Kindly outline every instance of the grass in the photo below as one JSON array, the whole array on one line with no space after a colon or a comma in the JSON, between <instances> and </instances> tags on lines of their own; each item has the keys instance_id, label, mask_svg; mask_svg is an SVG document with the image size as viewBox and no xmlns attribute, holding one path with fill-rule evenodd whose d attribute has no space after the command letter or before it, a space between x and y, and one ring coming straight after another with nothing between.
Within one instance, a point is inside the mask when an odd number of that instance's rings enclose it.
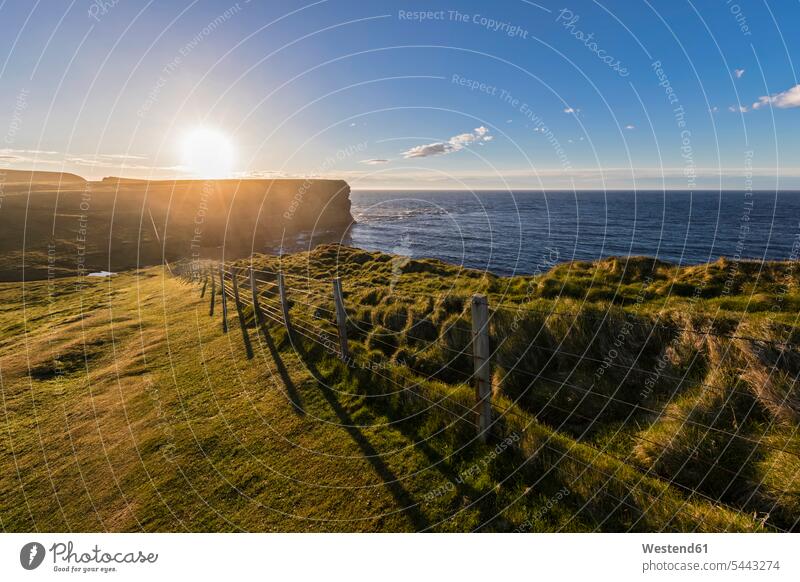
<instances>
[{"instance_id":1,"label":"grass","mask_svg":"<svg viewBox=\"0 0 800 582\"><path fill-rule=\"evenodd\" d=\"M0 368L4 446L0 450L0 526L7 531L417 531L764 531L793 529L798 510L797 371L793 357L750 340L717 338L684 331L698 326L748 337L794 341L798 280L790 264L769 264L753 281L754 265L741 265L726 288L732 269L723 263L683 269L642 259L561 265L538 277L501 278L429 260L398 261L389 256L336 246L323 246L310 253L253 259L257 269L286 271L293 322L334 335L329 278L342 277L354 363L348 366L327 349L296 336L293 343L280 325L268 319L265 334L245 308L255 357L247 360L231 301L230 333L222 334L219 315L208 317L209 294L153 268L80 284L76 279L0 285ZM481 445L471 422L470 357L456 353L469 345L469 296L478 291L489 294L490 306L509 305L492 319L496 423L493 440ZM776 308L746 311L747 296L782 298ZM263 303L270 310L277 305L270 274L262 274ZM569 311L573 316L547 317L532 309ZM613 365L602 367L613 348Z\"/></svg>"},{"instance_id":2,"label":"grass","mask_svg":"<svg viewBox=\"0 0 800 582\"><path fill-rule=\"evenodd\" d=\"M45 172L30 173L7 170L0 172L0 191L3 211L0 215L0 281L36 280L102 270L119 271L135 269L198 254L218 259L224 247L228 255L247 256L254 247L263 249L292 239L296 234L313 230L323 237L329 229L338 236L351 222L349 188L345 182L334 180L178 180L148 181L113 178L88 182L78 177Z\"/></svg>"}]
</instances>

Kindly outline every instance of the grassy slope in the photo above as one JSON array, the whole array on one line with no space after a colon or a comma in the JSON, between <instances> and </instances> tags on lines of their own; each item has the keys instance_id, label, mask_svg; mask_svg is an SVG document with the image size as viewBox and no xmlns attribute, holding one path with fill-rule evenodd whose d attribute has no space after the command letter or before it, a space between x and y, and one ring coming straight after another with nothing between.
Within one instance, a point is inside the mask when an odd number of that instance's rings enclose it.
<instances>
[{"instance_id":1,"label":"grassy slope","mask_svg":"<svg viewBox=\"0 0 800 582\"><path fill-rule=\"evenodd\" d=\"M537 423L535 402L517 398L514 414L499 421L504 435L519 436L521 449L492 453L494 445L476 444L470 424L440 410L444 406L459 416L471 400L471 389L445 370L426 381L390 363L401 358L417 369L439 365L440 351L412 338L426 319L455 346L462 339L450 319L459 319L464 304L452 296L488 288L494 303L522 300L528 281L493 278L430 261L405 263L393 294L386 289L398 264L388 257L326 246L312 254L291 257L284 268L324 279L337 269L344 277L349 310L375 324L353 331L356 354L384 367L382 374L345 366L319 348L293 349L280 326L270 326L270 344L252 326L249 331L256 348L255 361L247 361L233 316L229 335L221 334L218 315L208 318L208 297L200 301L198 290L154 269L93 282L79 292L73 279L27 284L0 285L0 372L2 376L3 446L0 450L0 525L5 530L137 530L374 531L507 529L559 530L758 530L763 519L732 500L716 504L673 484L645 465L647 451L636 449L614 426L634 426L619 415L579 440L581 423L561 424L545 413ZM298 278L292 295L324 306L329 285L322 283L300 296L303 283ZM794 472L770 486L784 495L787 508L796 501ZM308 320L315 310L297 301L292 314ZM497 403L512 407L513 392L498 388ZM447 303L432 305L434 297L449 289ZM623 463L601 452L606 449L629 459ZM536 301L548 291L537 279ZM263 258L258 264L273 267L274 259ZM649 429L670 430L656 422ZM393 381L408 388L399 394Z\"/></svg>"},{"instance_id":2,"label":"grassy slope","mask_svg":"<svg viewBox=\"0 0 800 582\"><path fill-rule=\"evenodd\" d=\"M30 182L30 172L0 172L0 189L3 211L0 215L0 281L45 279L49 273L61 276L108 269L115 272L153 265L185 256L217 257L224 246L227 255L248 256L253 247L262 249L286 236L313 229L323 237L327 228L338 234L352 222L348 184L337 180L202 180L148 181L108 179L96 182L86 182L75 177L59 183L59 173L36 173L34 177L48 180Z\"/></svg>"}]
</instances>

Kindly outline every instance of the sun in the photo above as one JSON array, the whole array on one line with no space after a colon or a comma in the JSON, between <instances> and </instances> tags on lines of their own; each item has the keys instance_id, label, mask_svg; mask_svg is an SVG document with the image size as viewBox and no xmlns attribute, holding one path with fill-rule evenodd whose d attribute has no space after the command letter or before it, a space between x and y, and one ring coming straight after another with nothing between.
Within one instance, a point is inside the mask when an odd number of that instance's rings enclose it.
<instances>
[{"instance_id":1,"label":"sun","mask_svg":"<svg viewBox=\"0 0 800 582\"><path fill-rule=\"evenodd\" d=\"M190 131L185 135L181 145L182 151L182 164L185 170L195 178L226 178L231 177L235 155L232 142L226 135L214 129L202 127L198 127Z\"/></svg>"}]
</instances>

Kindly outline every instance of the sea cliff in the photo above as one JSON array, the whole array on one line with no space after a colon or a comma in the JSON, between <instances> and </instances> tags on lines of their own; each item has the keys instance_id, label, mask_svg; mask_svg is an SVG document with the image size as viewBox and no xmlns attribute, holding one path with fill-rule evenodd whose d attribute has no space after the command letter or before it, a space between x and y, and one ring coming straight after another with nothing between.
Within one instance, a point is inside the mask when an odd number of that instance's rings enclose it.
<instances>
[{"instance_id":1,"label":"sea cliff","mask_svg":"<svg viewBox=\"0 0 800 582\"><path fill-rule=\"evenodd\" d=\"M30 279L86 273L96 270L120 271L183 258L235 258L276 248L281 242L301 234L337 236L345 232L352 223L348 183L339 180L297 179L265 180L182 180L148 181L112 177L90 182L70 174L8 171L0 177L2 188L2 210L0 214L0 280L19 280L23 277Z\"/></svg>"}]
</instances>

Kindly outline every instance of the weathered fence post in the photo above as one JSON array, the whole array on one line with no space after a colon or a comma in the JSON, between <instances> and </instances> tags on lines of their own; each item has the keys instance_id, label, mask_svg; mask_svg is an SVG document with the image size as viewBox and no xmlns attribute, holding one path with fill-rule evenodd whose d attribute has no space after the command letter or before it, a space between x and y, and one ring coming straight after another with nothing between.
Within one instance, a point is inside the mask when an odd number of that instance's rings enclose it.
<instances>
[{"instance_id":1,"label":"weathered fence post","mask_svg":"<svg viewBox=\"0 0 800 582\"><path fill-rule=\"evenodd\" d=\"M255 319L256 323L259 328L263 326L263 315L260 307L257 283L254 270L251 267L250 272L250 283L252 298Z\"/></svg>"},{"instance_id":2,"label":"weathered fence post","mask_svg":"<svg viewBox=\"0 0 800 582\"><path fill-rule=\"evenodd\" d=\"M219 269L220 281L220 290L222 306L222 329L223 333L228 333L227 316L227 296L225 288L224 273L224 265L221 265Z\"/></svg>"},{"instance_id":3,"label":"weathered fence post","mask_svg":"<svg viewBox=\"0 0 800 582\"><path fill-rule=\"evenodd\" d=\"M214 276L213 277L213 270L210 275L211 283L211 296L210 294L211 299L210 301L209 316L213 317L214 313L216 296L216 280Z\"/></svg>"},{"instance_id":4,"label":"weathered fence post","mask_svg":"<svg viewBox=\"0 0 800 582\"><path fill-rule=\"evenodd\" d=\"M488 303L485 295L475 294L472 300L472 338L474 370L476 385L477 425L479 436L482 442L486 441L488 432L491 422L491 374Z\"/></svg>"},{"instance_id":5,"label":"weathered fence post","mask_svg":"<svg viewBox=\"0 0 800 582\"><path fill-rule=\"evenodd\" d=\"M204 275L202 288L200 298L202 298L205 296L208 279L207 275Z\"/></svg>"},{"instance_id":6,"label":"weathered fence post","mask_svg":"<svg viewBox=\"0 0 800 582\"><path fill-rule=\"evenodd\" d=\"M253 352L249 336L246 329L246 325L240 298L238 283L238 269L232 268L231 278L236 309L241 328L244 343L248 359L253 359Z\"/></svg>"},{"instance_id":7,"label":"weathered fence post","mask_svg":"<svg viewBox=\"0 0 800 582\"><path fill-rule=\"evenodd\" d=\"M338 277L333 280L333 291L340 344L341 358L346 361L349 357L348 341L347 337L346 322L347 317L344 305L341 287L341 281Z\"/></svg>"},{"instance_id":8,"label":"weathered fence post","mask_svg":"<svg viewBox=\"0 0 800 582\"><path fill-rule=\"evenodd\" d=\"M289 306L285 286L284 277L282 272L277 272L277 281L281 306L285 326L291 340L292 332L291 323L289 315Z\"/></svg>"}]
</instances>

